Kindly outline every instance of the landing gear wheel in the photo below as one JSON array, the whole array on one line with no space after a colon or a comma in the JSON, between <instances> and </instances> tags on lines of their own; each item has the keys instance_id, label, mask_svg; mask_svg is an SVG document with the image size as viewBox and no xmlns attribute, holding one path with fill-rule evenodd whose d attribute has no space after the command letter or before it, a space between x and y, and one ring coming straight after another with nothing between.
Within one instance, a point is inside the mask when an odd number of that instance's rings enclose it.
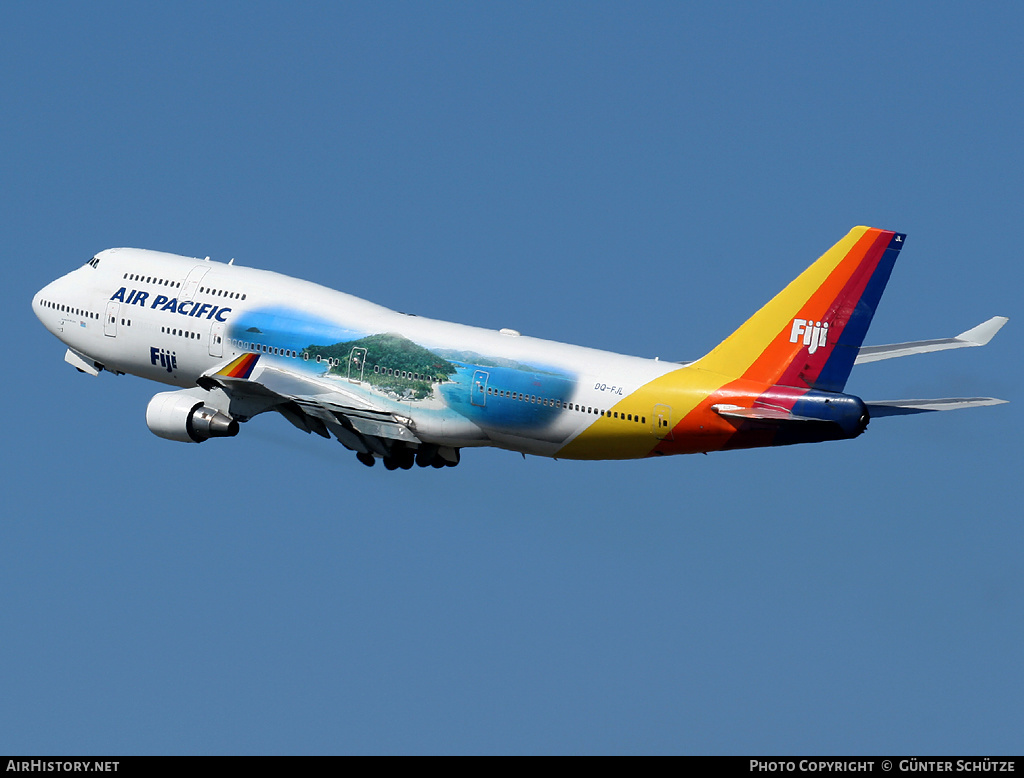
<instances>
[{"instance_id":1,"label":"landing gear wheel","mask_svg":"<svg viewBox=\"0 0 1024 778\"><path fill-rule=\"evenodd\" d=\"M416 464L420 467L429 467L436 458L436 447L433 446L423 445L416 452Z\"/></svg>"},{"instance_id":2,"label":"landing gear wheel","mask_svg":"<svg viewBox=\"0 0 1024 778\"><path fill-rule=\"evenodd\" d=\"M356 455L358 460L362 463L368 467L374 466L376 459L371 453L361 452Z\"/></svg>"}]
</instances>

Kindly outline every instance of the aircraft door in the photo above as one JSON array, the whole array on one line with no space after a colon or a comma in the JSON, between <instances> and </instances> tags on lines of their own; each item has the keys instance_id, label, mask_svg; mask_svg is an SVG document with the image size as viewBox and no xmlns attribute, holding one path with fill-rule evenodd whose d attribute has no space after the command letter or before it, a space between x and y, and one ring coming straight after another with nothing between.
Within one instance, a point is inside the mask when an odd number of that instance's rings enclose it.
<instances>
[{"instance_id":1,"label":"aircraft door","mask_svg":"<svg viewBox=\"0 0 1024 778\"><path fill-rule=\"evenodd\" d=\"M489 375L488 371L477 370L474 374L470 390L470 398L471 404L480 407L486 407L487 386Z\"/></svg>"},{"instance_id":2,"label":"aircraft door","mask_svg":"<svg viewBox=\"0 0 1024 778\"><path fill-rule=\"evenodd\" d=\"M182 284L181 291L178 298L179 302L187 300L192 300L195 295L201 281L210 268L196 265L188 274Z\"/></svg>"},{"instance_id":3,"label":"aircraft door","mask_svg":"<svg viewBox=\"0 0 1024 778\"><path fill-rule=\"evenodd\" d=\"M116 337L117 333L117 319L120 303L116 301L109 301L106 306L104 317L104 335L112 337Z\"/></svg>"},{"instance_id":4,"label":"aircraft door","mask_svg":"<svg viewBox=\"0 0 1024 778\"><path fill-rule=\"evenodd\" d=\"M671 407L664 404L655 404L653 414L653 431L657 438L664 440L672 440L672 426Z\"/></svg>"},{"instance_id":5,"label":"aircraft door","mask_svg":"<svg viewBox=\"0 0 1024 778\"><path fill-rule=\"evenodd\" d=\"M220 322L215 322L211 329L209 345L209 355L215 357L223 357L223 337L225 324Z\"/></svg>"},{"instance_id":6,"label":"aircraft door","mask_svg":"<svg viewBox=\"0 0 1024 778\"><path fill-rule=\"evenodd\" d=\"M353 347L348 359L348 363L347 376L349 381L353 383L360 383L363 379L363 375L366 361L367 349L362 347Z\"/></svg>"}]
</instances>

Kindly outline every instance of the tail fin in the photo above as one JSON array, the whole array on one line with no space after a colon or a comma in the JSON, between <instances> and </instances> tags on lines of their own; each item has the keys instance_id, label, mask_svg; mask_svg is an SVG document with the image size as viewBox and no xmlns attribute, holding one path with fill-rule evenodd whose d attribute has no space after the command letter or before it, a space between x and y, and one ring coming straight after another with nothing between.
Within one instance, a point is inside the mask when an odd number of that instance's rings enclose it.
<instances>
[{"instance_id":1,"label":"tail fin","mask_svg":"<svg viewBox=\"0 0 1024 778\"><path fill-rule=\"evenodd\" d=\"M727 376L803 388L842 392L904 240L905 234L860 226L850 232L724 341L693 366Z\"/></svg>"}]
</instances>

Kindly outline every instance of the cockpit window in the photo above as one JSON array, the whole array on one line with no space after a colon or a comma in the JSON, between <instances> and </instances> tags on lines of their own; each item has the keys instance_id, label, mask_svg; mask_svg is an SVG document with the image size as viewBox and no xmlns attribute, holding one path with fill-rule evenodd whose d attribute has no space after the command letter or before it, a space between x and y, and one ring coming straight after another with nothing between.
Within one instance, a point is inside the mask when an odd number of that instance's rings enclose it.
<instances>
[{"instance_id":1,"label":"cockpit window","mask_svg":"<svg viewBox=\"0 0 1024 778\"><path fill-rule=\"evenodd\" d=\"M99 257L94 257L88 261L86 265L92 266L94 269L98 267L100 261Z\"/></svg>"}]
</instances>

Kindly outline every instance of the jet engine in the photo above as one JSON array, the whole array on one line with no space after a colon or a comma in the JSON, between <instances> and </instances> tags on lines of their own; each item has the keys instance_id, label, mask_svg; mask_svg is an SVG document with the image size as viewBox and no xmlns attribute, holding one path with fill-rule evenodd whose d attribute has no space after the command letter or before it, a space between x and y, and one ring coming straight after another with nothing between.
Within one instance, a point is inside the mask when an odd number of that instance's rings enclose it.
<instances>
[{"instance_id":1,"label":"jet engine","mask_svg":"<svg viewBox=\"0 0 1024 778\"><path fill-rule=\"evenodd\" d=\"M214 408L207 406L201 397L187 390L157 393L149 402L146 413L146 419L149 429L159 437L175 441L200 443L212 437L229 437L237 435L239 428L238 422L230 416Z\"/></svg>"}]
</instances>

